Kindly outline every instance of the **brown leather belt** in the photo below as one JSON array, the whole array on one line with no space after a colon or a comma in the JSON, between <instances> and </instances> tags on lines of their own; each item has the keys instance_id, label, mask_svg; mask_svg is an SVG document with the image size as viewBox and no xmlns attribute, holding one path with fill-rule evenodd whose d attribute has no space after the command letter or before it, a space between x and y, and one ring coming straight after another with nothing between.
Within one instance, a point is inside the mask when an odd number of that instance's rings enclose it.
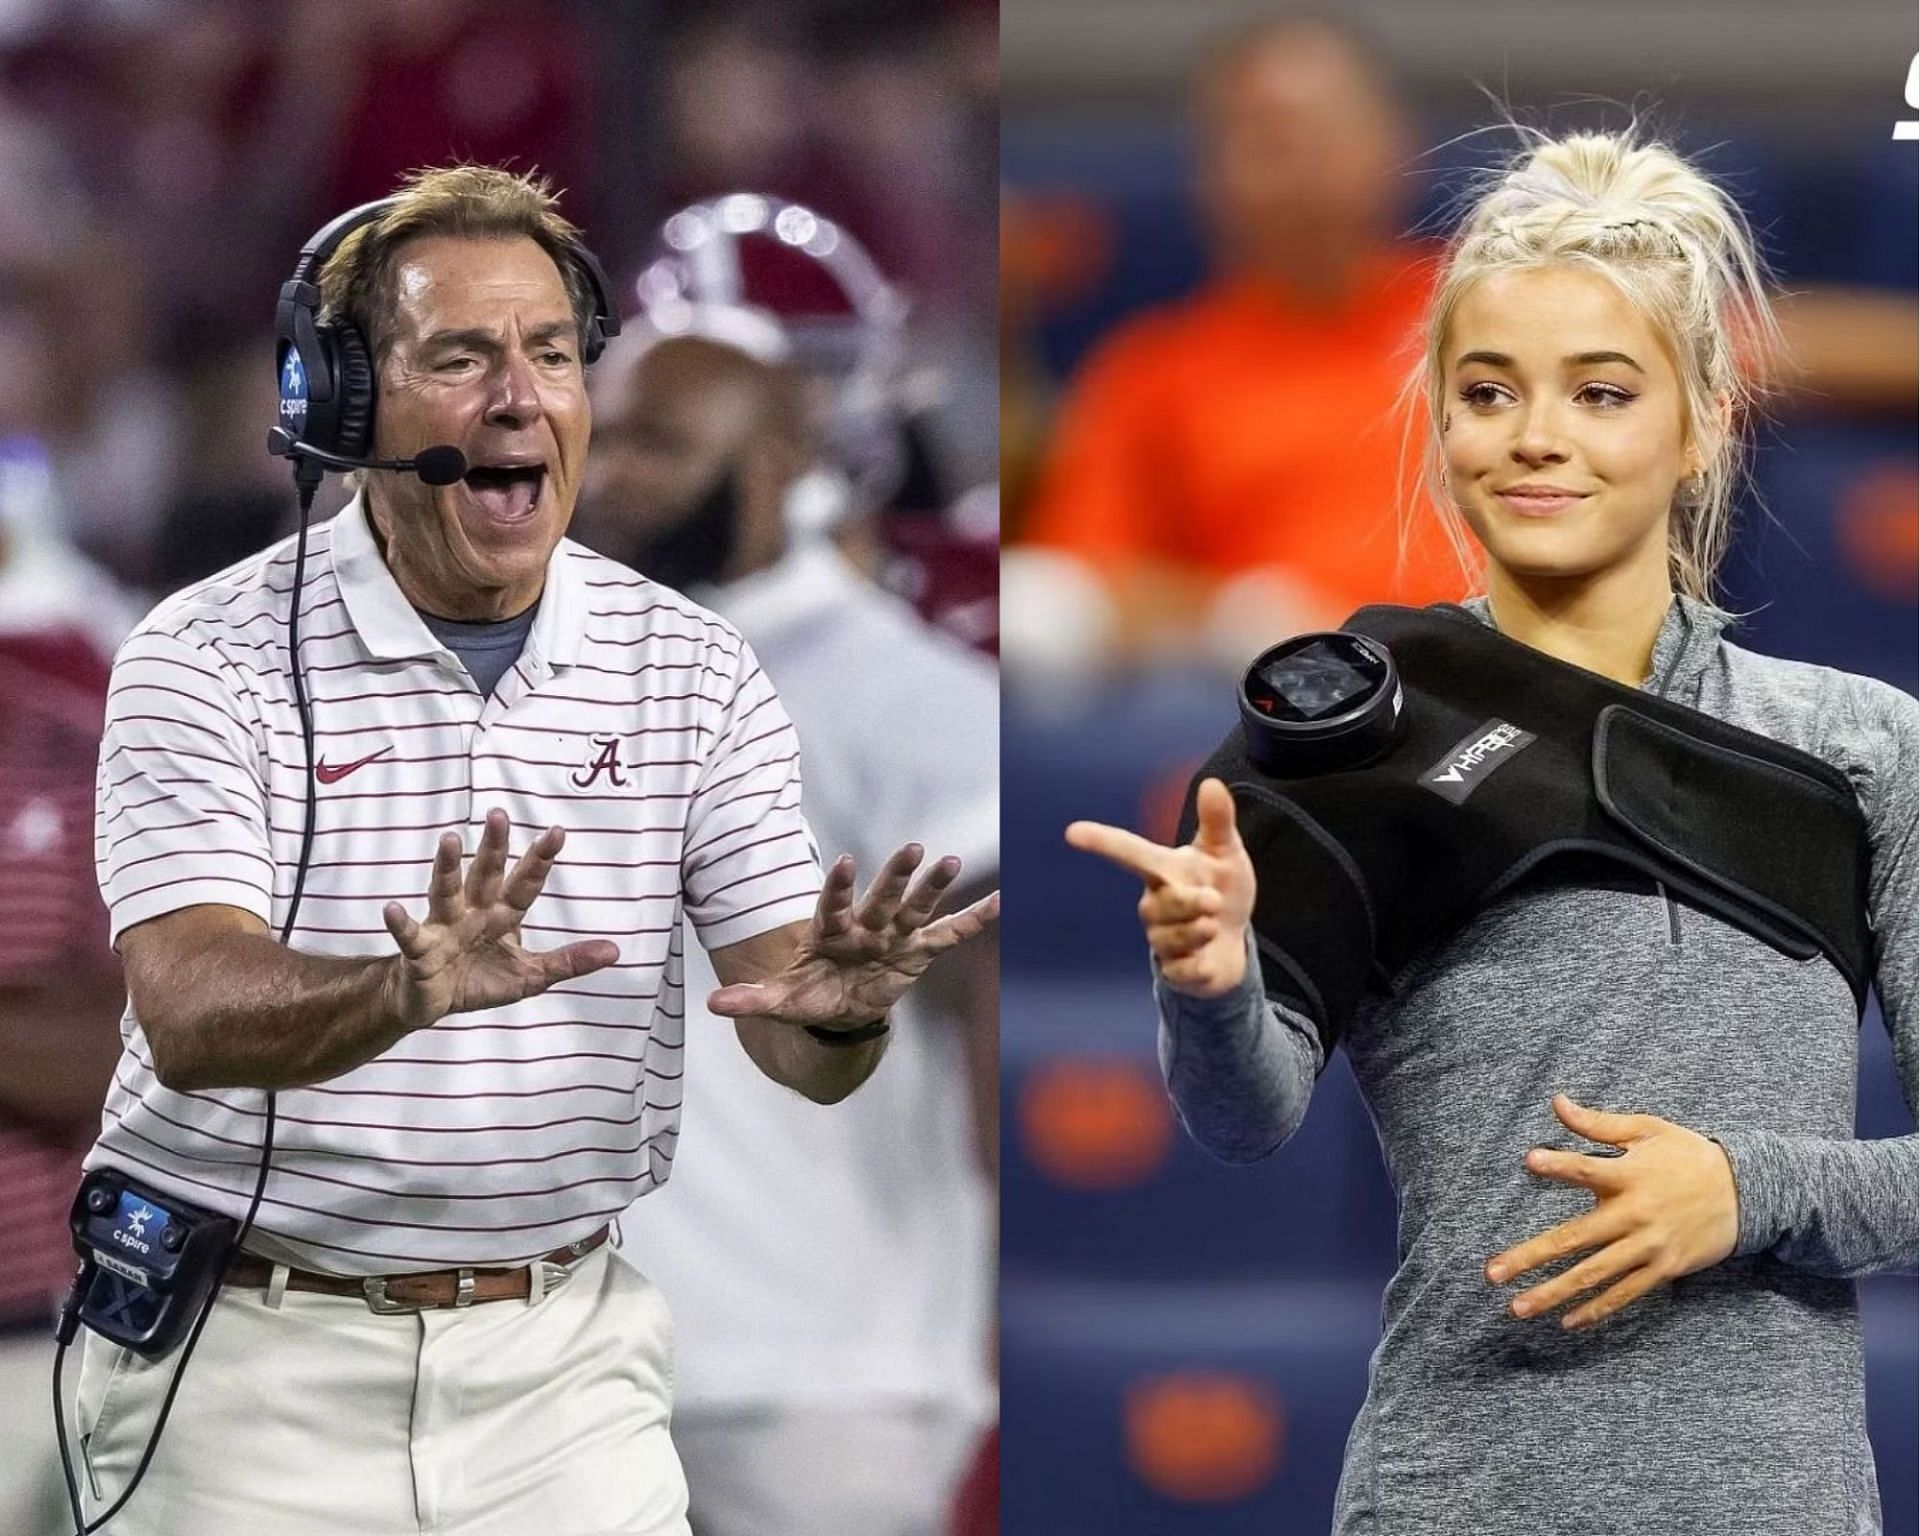
<instances>
[{"instance_id":1,"label":"brown leather belt","mask_svg":"<svg viewBox=\"0 0 1920 1536\"><path fill-rule=\"evenodd\" d=\"M468 1267L382 1277L356 1278L325 1275L289 1267L285 1289L364 1299L372 1312L390 1314L442 1308L460 1308L481 1302L532 1298L537 1277L541 1295L568 1280L572 1262L606 1243L611 1228L604 1226L592 1235L549 1253L531 1265L514 1268ZM256 1255L241 1253L228 1264L225 1283L239 1288L270 1288L275 1264Z\"/></svg>"}]
</instances>

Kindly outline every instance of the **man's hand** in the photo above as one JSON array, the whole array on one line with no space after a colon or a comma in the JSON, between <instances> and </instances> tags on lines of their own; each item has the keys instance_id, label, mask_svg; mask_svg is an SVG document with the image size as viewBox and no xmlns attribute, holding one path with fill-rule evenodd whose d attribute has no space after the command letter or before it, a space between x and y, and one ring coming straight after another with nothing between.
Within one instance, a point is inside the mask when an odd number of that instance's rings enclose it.
<instances>
[{"instance_id":1,"label":"man's hand","mask_svg":"<svg viewBox=\"0 0 1920 1536\"><path fill-rule=\"evenodd\" d=\"M446 1015L503 1006L544 991L556 983L600 969L618 960L618 948L608 940L589 940L546 951L529 951L520 945L521 922L539 894L565 839L562 829L552 826L537 837L509 874L503 873L510 821L503 810L490 811L463 883L460 873L462 843L458 832L443 833L438 846L429 885L426 922L415 922L398 902L388 903L382 915L400 950L400 963L389 973L388 1000L393 1017L410 1028L425 1028Z\"/></svg>"},{"instance_id":2,"label":"man's hand","mask_svg":"<svg viewBox=\"0 0 1920 1536\"><path fill-rule=\"evenodd\" d=\"M756 982L722 986L709 996L706 1006L718 1017L769 1019L786 1025L854 1029L881 1019L937 955L981 933L999 914L997 890L957 913L932 920L939 900L961 872L958 858L941 858L908 890L925 850L911 843L892 854L856 910L854 905L855 861L843 853L828 873L810 926L785 968Z\"/></svg>"},{"instance_id":3,"label":"man's hand","mask_svg":"<svg viewBox=\"0 0 1920 1536\"><path fill-rule=\"evenodd\" d=\"M1220 779L1209 778L1200 785L1197 798L1198 827L1193 842L1181 848L1166 847L1122 829L1094 822L1074 822L1065 831L1069 845L1104 857L1144 879L1147 887L1136 908L1162 975L1174 990L1198 997L1217 997L1240 986L1246 971L1246 931L1257 888L1254 869L1237 831L1232 796Z\"/></svg>"},{"instance_id":4,"label":"man's hand","mask_svg":"<svg viewBox=\"0 0 1920 1536\"><path fill-rule=\"evenodd\" d=\"M1512 1299L1514 1315L1533 1316L1609 1281L1616 1283L1562 1318L1562 1327L1579 1328L1603 1319L1664 1283L1720 1262L1733 1252L1738 1232L1737 1192L1728 1160L1721 1146L1689 1129L1651 1115L1610 1113L1582 1107L1563 1094L1553 1099L1554 1112L1569 1128L1588 1139L1626 1148L1622 1156L1610 1157L1535 1148L1526 1155L1530 1171L1588 1188L1598 1197L1594 1209L1498 1255L1486 1266L1488 1279L1497 1284L1556 1259L1594 1248L1592 1256Z\"/></svg>"}]
</instances>

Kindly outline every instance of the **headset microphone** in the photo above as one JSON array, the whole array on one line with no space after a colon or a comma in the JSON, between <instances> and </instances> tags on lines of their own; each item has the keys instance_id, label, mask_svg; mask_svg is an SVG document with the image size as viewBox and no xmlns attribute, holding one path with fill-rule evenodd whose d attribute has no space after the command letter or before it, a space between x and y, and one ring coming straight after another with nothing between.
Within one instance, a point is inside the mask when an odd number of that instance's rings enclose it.
<instances>
[{"instance_id":1,"label":"headset microphone","mask_svg":"<svg viewBox=\"0 0 1920 1536\"><path fill-rule=\"evenodd\" d=\"M388 470L414 473L429 486L449 486L465 477L469 466L462 451L451 445L436 445L427 448L411 459L356 459L333 453L297 439L283 427L274 427L269 432L268 451L274 455L295 458L305 457L334 470Z\"/></svg>"}]
</instances>

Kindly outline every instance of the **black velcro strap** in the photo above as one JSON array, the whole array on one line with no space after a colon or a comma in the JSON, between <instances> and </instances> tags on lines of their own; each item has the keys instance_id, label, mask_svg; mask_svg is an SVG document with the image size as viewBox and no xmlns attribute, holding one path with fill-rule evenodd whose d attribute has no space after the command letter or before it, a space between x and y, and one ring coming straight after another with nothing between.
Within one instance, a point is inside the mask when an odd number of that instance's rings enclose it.
<instances>
[{"instance_id":1,"label":"black velcro strap","mask_svg":"<svg viewBox=\"0 0 1920 1536\"><path fill-rule=\"evenodd\" d=\"M1266 994L1313 1019L1327 1058L1366 990L1372 967L1376 922L1359 869L1334 837L1296 803L1257 783L1232 783L1238 830L1259 877L1252 922L1258 939ZM1286 933L1285 949L1265 936Z\"/></svg>"},{"instance_id":2,"label":"black velcro strap","mask_svg":"<svg viewBox=\"0 0 1920 1536\"><path fill-rule=\"evenodd\" d=\"M1871 937L1867 919L1865 826L1845 778L1822 763L1805 771L1740 750L1733 731L1719 731L1702 716L1702 728L1690 732L1618 703L1599 711L1592 746L1596 798L1617 824L1695 883L1693 892L1727 920L1791 955L1807 960L1824 951L1842 972L1862 1007L1872 974Z\"/></svg>"}]
</instances>

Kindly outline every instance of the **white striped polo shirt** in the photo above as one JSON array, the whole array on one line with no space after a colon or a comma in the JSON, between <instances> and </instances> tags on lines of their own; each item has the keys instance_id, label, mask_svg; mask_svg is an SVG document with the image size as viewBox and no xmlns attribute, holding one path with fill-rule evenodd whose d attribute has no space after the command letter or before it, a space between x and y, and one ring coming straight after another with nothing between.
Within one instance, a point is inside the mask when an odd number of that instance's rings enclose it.
<instances>
[{"instance_id":1,"label":"white striped polo shirt","mask_svg":"<svg viewBox=\"0 0 1920 1536\"><path fill-rule=\"evenodd\" d=\"M801 811L798 741L777 696L735 629L683 597L567 540L555 549L527 649L487 700L416 614L381 560L359 498L310 537L300 639L319 776L315 839L292 947L321 955L394 954L381 914L390 899L420 918L438 835L461 829L470 857L491 807L510 816L509 866L546 825L562 825L568 840L522 930L530 949L601 937L619 944L619 962L511 1006L449 1016L346 1075L279 1095L271 1175L249 1247L300 1266L355 1276L522 1261L589 1234L668 1176L678 1133L683 1045L681 914L713 949L811 915L822 875ZM116 941L129 926L182 907L215 902L252 911L280 933L299 856L306 774L285 642L294 553L291 539L161 603L126 641L115 660L97 779L96 866ZM186 1200L238 1217L251 1196L264 1122L263 1091L172 1092L159 1084L132 1004L121 1026L126 1043L89 1165L113 1164Z\"/></svg>"}]
</instances>

